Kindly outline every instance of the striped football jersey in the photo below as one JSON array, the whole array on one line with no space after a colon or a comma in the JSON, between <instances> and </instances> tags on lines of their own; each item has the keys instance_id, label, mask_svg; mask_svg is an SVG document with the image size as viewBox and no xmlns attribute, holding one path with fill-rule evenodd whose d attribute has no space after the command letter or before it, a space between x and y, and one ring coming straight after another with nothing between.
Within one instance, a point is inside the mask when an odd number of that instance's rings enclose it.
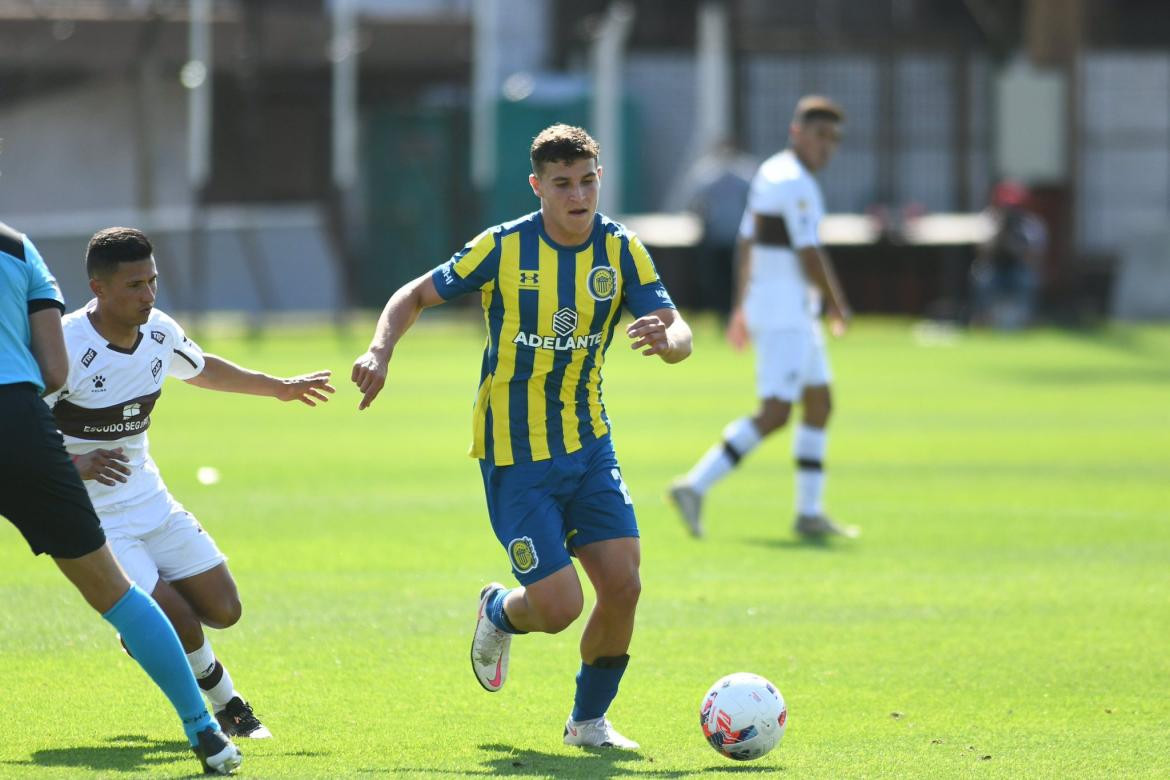
<instances>
[{"instance_id":1,"label":"striped football jersey","mask_svg":"<svg viewBox=\"0 0 1170 780\"><path fill-rule=\"evenodd\" d=\"M445 299L478 289L488 330L474 412L471 455L499 466L542 460L573 452L611 432L602 398L602 364L624 304L636 318L674 305L645 247L636 236L620 224L597 213L590 239L576 247L559 246L547 235L540 212L489 229L432 272L438 294Z\"/></svg>"}]
</instances>

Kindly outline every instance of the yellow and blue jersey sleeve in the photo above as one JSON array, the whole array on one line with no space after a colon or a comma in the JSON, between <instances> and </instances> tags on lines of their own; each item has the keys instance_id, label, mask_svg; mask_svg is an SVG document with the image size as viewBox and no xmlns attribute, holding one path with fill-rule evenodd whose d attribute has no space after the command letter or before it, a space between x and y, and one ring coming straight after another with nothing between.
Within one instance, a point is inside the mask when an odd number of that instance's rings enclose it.
<instances>
[{"instance_id":1,"label":"yellow and blue jersey sleeve","mask_svg":"<svg viewBox=\"0 0 1170 780\"><path fill-rule=\"evenodd\" d=\"M500 261L499 232L495 227L482 233L453 255L450 259L433 270L432 279L439 295L445 300L449 300L462 294L483 289L491 284L499 272Z\"/></svg>"},{"instance_id":2,"label":"yellow and blue jersey sleeve","mask_svg":"<svg viewBox=\"0 0 1170 780\"><path fill-rule=\"evenodd\" d=\"M624 303L635 317L640 317L663 308L676 308L666 288L661 281L648 251L638 237L632 233L627 233L628 238L621 250L621 273L626 282L624 290Z\"/></svg>"}]
</instances>

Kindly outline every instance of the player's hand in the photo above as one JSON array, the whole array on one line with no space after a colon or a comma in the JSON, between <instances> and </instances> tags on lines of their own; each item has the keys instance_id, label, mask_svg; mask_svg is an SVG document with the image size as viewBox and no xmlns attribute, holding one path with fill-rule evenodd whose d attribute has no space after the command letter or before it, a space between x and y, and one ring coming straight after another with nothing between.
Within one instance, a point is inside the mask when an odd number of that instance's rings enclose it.
<instances>
[{"instance_id":1,"label":"player's hand","mask_svg":"<svg viewBox=\"0 0 1170 780\"><path fill-rule=\"evenodd\" d=\"M72 457L73 462L83 480L95 480L104 485L113 486L119 483L125 483L130 472L129 466L123 465L128 462L128 458L120 447L112 450L104 449L97 449L90 452Z\"/></svg>"},{"instance_id":2,"label":"player's hand","mask_svg":"<svg viewBox=\"0 0 1170 780\"><path fill-rule=\"evenodd\" d=\"M359 410L363 410L369 407L385 385L387 377L388 363L388 358L381 357L371 351L368 351L355 360L351 373L351 379L363 395L359 405Z\"/></svg>"},{"instance_id":3,"label":"player's hand","mask_svg":"<svg viewBox=\"0 0 1170 780\"><path fill-rule=\"evenodd\" d=\"M626 330L628 336L633 340L631 348L635 350L642 350L642 354L646 356L658 355L671 349L666 325L657 315L648 315L637 319L628 326Z\"/></svg>"},{"instance_id":4,"label":"player's hand","mask_svg":"<svg viewBox=\"0 0 1170 780\"><path fill-rule=\"evenodd\" d=\"M828 321L830 333L835 337L839 338L845 335L852 315L848 307L840 308L829 304L826 308L826 316Z\"/></svg>"},{"instance_id":5,"label":"player's hand","mask_svg":"<svg viewBox=\"0 0 1170 780\"><path fill-rule=\"evenodd\" d=\"M290 401L297 400L309 406L316 406L318 401L323 402L328 401L328 396L323 393L333 394L336 390L329 382L331 375L331 370L323 370L308 374L282 379L276 390L275 397L282 401Z\"/></svg>"},{"instance_id":6,"label":"player's hand","mask_svg":"<svg viewBox=\"0 0 1170 780\"><path fill-rule=\"evenodd\" d=\"M744 349L750 341L750 337L746 323L746 319L742 307L735 307L732 312L728 324L726 336L728 342L735 350L740 351Z\"/></svg>"}]
</instances>

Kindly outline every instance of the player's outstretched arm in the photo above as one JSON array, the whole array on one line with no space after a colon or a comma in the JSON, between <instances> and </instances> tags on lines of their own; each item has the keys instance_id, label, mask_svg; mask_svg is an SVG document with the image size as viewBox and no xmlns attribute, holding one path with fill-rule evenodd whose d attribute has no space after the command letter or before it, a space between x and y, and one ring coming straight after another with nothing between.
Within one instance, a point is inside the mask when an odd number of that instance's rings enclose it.
<instances>
[{"instance_id":1,"label":"player's outstretched arm","mask_svg":"<svg viewBox=\"0 0 1170 780\"><path fill-rule=\"evenodd\" d=\"M444 299L438 293L429 271L399 288L388 300L380 316L369 349L355 360L351 373L351 379L363 395L358 410L363 410L370 406L386 383L389 362L396 344L413 324L423 309L443 303Z\"/></svg>"},{"instance_id":2,"label":"player's outstretched arm","mask_svg":"<svg viewBox=\"0 0 1170 780\"><path fill-rule=\"evenodd\" d=\"M207 389L272 397L282 401L299 401L309 406L316 406L318 402L326 402L335 389L329 382L332 371L324 370L287 378L276 377L242 367L213 354L204 354L205 366L202 372L186 381L190 384Z\"/></svg>"},{"instance_id":3,"label":"player's outstretched arm","mask_svg":"<svg viewBox=\"0 0 1170 780\"><path fill-rule=\"evenodd\" d=\"M677 363L689 356L692 350L692 334L690 328L678 312L672 308L662 308L637 319L627 327L627 334L632 341L631 348L642 352L645 356L658 355L665 363Z\"/></svg>"}]
</instances>

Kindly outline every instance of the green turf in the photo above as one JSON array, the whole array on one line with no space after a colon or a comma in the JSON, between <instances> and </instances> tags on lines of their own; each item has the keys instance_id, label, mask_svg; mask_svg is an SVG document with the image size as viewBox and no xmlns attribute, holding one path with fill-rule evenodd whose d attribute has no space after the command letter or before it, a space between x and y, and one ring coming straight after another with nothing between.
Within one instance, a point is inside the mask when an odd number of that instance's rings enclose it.
<instances>
[{"instance_id":1,"label":"green turf","mask_svg":"<svg viewBox=\"0 0 1170 780\"><path fill-rule=\"evenodd\" d=\"M753 407L752 359L726 349L712 321L699 320L694 359L673 368L632 354L616 341L607 368L607 398L625 478L635 498L644 540L643 594L630 669L610 715L644 749L637 755L581 752L561 745L561 726L571 702L579 628L515 641L508 687L486 695L472 679L466 655L480 584L508 576L506 561L487 525L478 470L465 453L482 337L475 320L427 315L398 351L387 390L372 409L359 414L347 374L373 323L362 320L347 337L322 328L282 331L252 342L228 333L204 333L204 347L272 373L334 368L340 392L326 408L310 409L168 383L150 429L154 453L175 495L193 510L230 556L246 609L239 626L212 634L216 648L277 738L246 744L245 777L483 776L547 777L765 775L796 777L1166 777L1170 770L1170 328L1118 328L1094 333L952 334L917 329L909 322L865 320L833 347L837 408L830 450L830 506L839 519L864 526L861 540L823 546L798 544L790 533L792 489L788 434L769 441L707 499L708 539L691 541L660 498L666 484L714 442L724 424ZM0 523L0 775L8 777L185 776L193 767L170 709L47 560L32 558L11 525ZM760 673L779 685L791 709L787 736L778 751L749 765L716 756L700 736L696 708L710 682L740 669ZM206 487L194 479L198 466L216 466L222 481Z\"/></svg>"}]
</instances>

